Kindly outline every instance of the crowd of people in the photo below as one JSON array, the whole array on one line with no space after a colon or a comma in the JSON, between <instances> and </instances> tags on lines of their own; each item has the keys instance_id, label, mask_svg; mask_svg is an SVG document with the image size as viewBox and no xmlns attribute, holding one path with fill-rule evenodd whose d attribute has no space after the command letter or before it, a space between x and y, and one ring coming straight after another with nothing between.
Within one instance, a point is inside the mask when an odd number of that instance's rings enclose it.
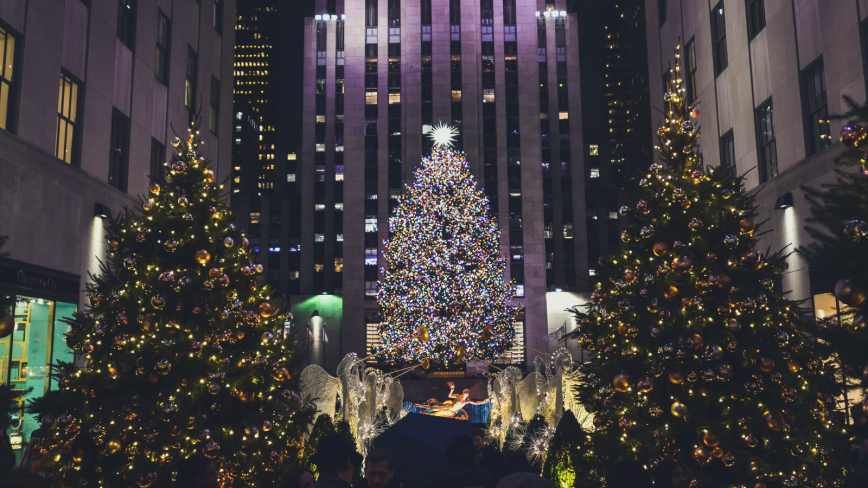
<instances>
[{"instance_id":1,"label":"crowd of people","mask_svg":"<svg viewBox=\"0 0 868 488\"><path fill-rule=\"evenodd\" d=\"M438 488L444 486L452 488L555 488L552 483L537 474L538 470L531 466L523 452L504 453L485 442L485 430L473 429L472 436L461 435L452 439L446 447L446 463L422 485L413 484L412 488ZM307 467L295 467L285 474L275 488L411 488L411 485L397 475L395 461L391 453L384 449L371 449L365 458L357 452L355 444L339 433L322 438L310 462L317 467L318 477ZM38 451L38 442L44 433L45 426L34 431L18 463L7 434L0 431L0 488L49 488L51 479L39 475L42 457ZM663 460L653 470L653 481L647 470L638 463L624 460L607 474L607 488L688 488L690 483L682 466L671 460ZM855 451L854 461L843 488L868 487L868 407L867 400L850 408L853 424L850 429L863 441ZM218 488L218 470L212 459L198 453L183 461L179 466L176 484L179 488ZM354 476L360 466L364 466L362 479L354 481ZM700 488L723 488L720 484L710 483Z\"/></svg>"}]
</instances>

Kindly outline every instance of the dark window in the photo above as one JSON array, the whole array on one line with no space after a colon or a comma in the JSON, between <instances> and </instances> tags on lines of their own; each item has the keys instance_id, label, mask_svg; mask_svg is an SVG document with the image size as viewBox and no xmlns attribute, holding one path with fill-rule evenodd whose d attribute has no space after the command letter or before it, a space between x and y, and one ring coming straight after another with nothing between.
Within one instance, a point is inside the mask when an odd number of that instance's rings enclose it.
<instances>
[{"instance_id":1,"label":"dark window","mask_svg":"<svg viewBox=\"0 0 868 488\"><path fill-rule=\"evenodd\" d=\"M728 58L726 38L726 29L724 9L724 4L722 0L711 12L712 49L715 72L715 76L719 75L728 65Z\"/></svg>"},{"instance_id":2,"label":"dark window","mask_svg":"<svg viewBox=\"0 0 868 488\"><path fill-rule=\"evenodd\" d=\"M212 74L211 81L210 106L209 129L216 134L217 132L217 126L219 118L220 92L220 83Z\"/></svg>"},{"instance_id":3,"label":"dark window","mask_svg":"<svg viewBox=\"0 0 868 488\"><path fill-rule=\"evenodd\" d=\"M749 40L751 40L761 31L762 31L766 24L764 4L764 0L747 0L747 16Z\"/></svg>"},{"instance_id":4,"label":"dark window","mask_svg":"<svg viewBox=\"0 0 868 488\"><path fill-rule=\"evenodd\" d=\"M60 76L60 82L58 106L58 114L55 156L67 163L77 164L77 140L80 136L77 126L77 120L80 88L79 83L69 76L63 73Z\"/></svg>"},{"instance_id":5,"label":"dark window","mask_svg":"<svg viewBox=\"0 0 868 488\"><path fill-rule=\"evenodd\" d=\"M390 26L400 26L401 14L400 4L400 0L388 0L388 20Z\"/></svg>"},{"instance_id":6,"label":"dark window","mask_svg":"<svg viewBox=\"0 0 868 488\"><path fill-rule=\"evenodd\" d=\"M516 21L516 4L515 0L504 0L503 4L504 24L507 25L515 25Z\"/></svg>"},{"instance_id":7,"label":"dark window","mask_svg":"<svg viewBox=\"0 0 868 488\"><path fill-rule=\"evenodd\" d=\"M212 20L214 28L216 29L218 33L222 33L223 9L223 0L213 0L212 16Z\"/></svg>"},{"instance_id":8,"label":"dark window","mask_svg":"<svg viewBox=\"0 0 868 488\"><path fill-rule=\"evenodd\" d=\"M666 22L667 18L667 0L658 0L658 15L659 25L662 26Z\"/></svg>"},{"instance_id":9,"label":"dark window","mask_svg":"<svg viewBox=\"0 0 868 488\"><path fill-rule=\"evenodd\" d=\"M720 164L722 167L730 169L734 177L737 176L734 143L733 130L731 129L720 138Z\"/></svg>"},{"instance_id":10,"label":"dark window","mask_svg":"<svg viewBox=\"0 0 868 488\"><path fill-rule=\"evenodd\" d=\"M151 146L150 165L150 177L154 180L161 180L165 175L164 168L165 150L165 146L156 139L152 138Z\"/></svg>"},{"instance_id":11,"label":"dark window","mask_svg":"<svg viewBox=\"0 0 868 488\"><path fill-rule=\"evenodd\" d=\"M129 119L119 111L113 108L112 118L111 135L110 163L109 168L109 184L121 191L126 192L127 188L128 158L129 154L128 146L129 142Z\"/></svg>"},{"instance_id":12,"label":"dark window","mask_svg":"<svg viewBox=\"0 0 868 488\"><path fill-rule=\"evenodd\" d=\"M822 57L802 71L802 83L805 119L806 137L806 150L808 157L831 145L824 66Z\"/></svg>"},{"instance_id":13,"label":"dark window","mask_svg":"<svg viewBox=\"0 0 868 488\"><path fill-rule=\"evenodd\" d=\"M378 0L366 0L365 13L366 22L366 26L378 26Z\"/></svg>"},{"instance_id":14,"label":"dark window","mask_svg":"<svg viewBox=\"0 0 868 488\"><path fill-rule=\"evenodd\" d=\"M117 26L117 37L128 47L132 50L134 48L135 28L135 14L136 9L135 0L119 0Z\"/></svg>"},{"instance_id":15,"label":"dark window","mask_svg":"<svg viewBox=\"0 0 868 488\"><path fill-rule=\"evenodd\" d=\"M686 81L687 89L687 100L688 104L692 104L697 99L698 95L697 74L696 75L697 67L696 63L695 44L694 39L691 39L687 44L685 49L686 63L686 73L687 77Z\"/></svg>"},{"instance_id":16,"label":"dark window","mask_svg":"<svg viewBox=\"0 0 868 488\"><path fill-rule=\"evenodd\" d=\"M421 25L431 25L432 15L432 11L431 0L422 0L421 7Z\"/></svg>"},{"instance_id":17,"label":"dark window","mask_svg":"<svg viewBox=\"0 0 868 488\"><path fill-rule=\"evenodd\" d=\"M186 71L185 94L185 104L192 120L193 113L195 112L195 101L198 70L198 58L196 53L192 48L188 46L188 55Z\"/></svg>"},{"instance_id":18,"label":"dark window","mask_svg":"<svg viewBox=\"0 0 868 488\"><path fill-rule=\"evenodd\" d=\"M0 128L9 131L13 131L14 95L14 70L18 68L15 57L17 42L17 37L4 27L0 25L0 57L2 57L2 65L0 65Z\"/></svg>"},{"instance_id":19,"label":"dark window","mask_svg":"<svg viewBox=\"0 0 868 488\"><path fill-rule=\"evenodd\" d=\"M757 141L759 157L759 171L760 183L764 183L778 174L776 147L774 127L772 99L769 99L756 109L756 123Z\"/></svg>"},{"instance_id":20,"label":"dark window","mask_svg":"<svg viewBox=\"0 0 868 488\"><path fill-rule=\"evenodd\" d=\"M450 25L461 25L461 9L460 0L450 0Z\"/></svg>"},{"instance_id":21,"label":"dark window","mask_svg":"<svg viewBox=\"0 0 868 488\"><path fill-rule=\"evenodd\" d=\"M162 12L158 11L157 38L157 43L155 69L155 75L158 80L164 84L167 84L168 78L168 69L170 33L170 23L168 18Z\"/></svg>"}]
</instances>

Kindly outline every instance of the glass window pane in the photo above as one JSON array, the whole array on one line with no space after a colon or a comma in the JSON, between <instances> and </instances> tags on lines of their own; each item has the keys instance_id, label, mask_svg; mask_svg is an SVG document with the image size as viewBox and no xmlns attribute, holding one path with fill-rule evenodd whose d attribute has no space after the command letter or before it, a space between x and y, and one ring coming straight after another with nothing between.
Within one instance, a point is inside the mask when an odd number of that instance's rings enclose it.
<instances>
[{"instance_id":1,"label":"glass window pane","mask_svg":"<svg viewBox=\"0 0 868 488\"><path fill-rule=\"evenodd\" d=\"M73 124L76 120L76 115L78 96L78 84L71 81L70 86L71 84L70 96L68 104L69 108L68 113L68 117Z\"/></svg>"},{"instance_id":2,"label":"glass window pane","mask_svg":"<svg viewBox=\"0 0 868 488\"><path fill-rule=\"evenodd\" d=\"M6 47L5 66L3 70L3 77L11 81L13 76L14 58L15 46L16 40L14 36L8 35L6 38Z\"/></svg>"},{"instance_id":3,"label":"glass window pane","mask_svg":"<svg viewBox=\"0 0 868 488\"><path fill-rule=\"evenodd\" d=\"M63 160L68 163L72 163L71 159L73 152L72 146L74 138L74 131L75 127L71 124L67 124L67 129L65 137L65 144Z\"/></svg>"},{"instance_id":4,"label":"glass window pane","mask_svg":"<svg viewBox=\"0 0 868 488\"><path fill-rule=\"evenodd\" d=\"M64 77L61 75L59 86L58 105L58 114L62 114L63 112L64 88Z\"/></svg>"},{"instance_id":5,"label":"glass window pane","mask_svg":"<svg viewBox=\"0 0 868 488\"><path fill-rule=\"evenodd\" d=\"M10 85L4 82L0 82L0 129L8 129L8 119L10 104Z\"/></svg>"}]
</instances>

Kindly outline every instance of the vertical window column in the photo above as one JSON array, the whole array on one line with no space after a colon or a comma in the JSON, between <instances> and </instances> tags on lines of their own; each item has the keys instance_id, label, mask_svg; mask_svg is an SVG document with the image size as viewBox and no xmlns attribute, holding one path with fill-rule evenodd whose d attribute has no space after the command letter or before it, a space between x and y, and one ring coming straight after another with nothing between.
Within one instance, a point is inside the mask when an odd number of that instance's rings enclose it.
<instances>
[{"instance_id":1,"label":"vertical window column","mask_svg":"<svg viewBox=\"0 0 868 488\"><path fill-rule=\"evenodd\" d=\"M551 129L549 95L547 45L547 17L541 16L538 20L538 62L540 93L540 115L541 157L543 185L544 236L546 280L547 290L552 291L556 288L555 273L555 248L554 229L553 184L551 163L552 159L551 142Z\"/></svg>"},{"instance_id":2,"label":"vertical window column","mask_svg":"<svg viewBox=\"0 0 868 488\"><path fill-rule=\"evenodd\" d=\"M333 217L334 237L334 293L338 295L342 294L343 268L343 205L344 147L344 93L345 81L344 32L344 20L338 20L336 24L335 109L335 124L334 128L335 138L334 171L335 176L334 187L334 199L335 205Z\"/></svg>"},{"instance_id":3,"label":"vertical window column","mask_svg":"<svg viewBox=\"0 0 868 488\"><path fill-rule=\"evenodd\" d=\"M431 4L432 0L422 0L421 11L421 50L422 54L421 59L421 112L423 140L422 145L423 154L427 154L431 150L432 141L426 136L433 128L433 84L432 61L432 8Z\"/></svg>"},{"instance_id":4,"label":"vertical window column","mask_svg":"<svg viewBox=\"0 0 868 488\"><path fill-rule=\"evenodd\" d=\"M516 30L515 0L503 0L503 23L505 86L506 134L508 185L508 200L510 247L510 275L516 286L516 296L524 296L523 205L521 178L521 157L519 111L519 87Z\"/></svg>"},{"instance_id":5,"label":"vertical window column","mask_svg":"<svg viewBox=\"0 0 868 488\"><path fill-rule=\"evenodd\" d=\"M388 84L389 95L388 106L388 176L387 180L389 193L388 208L390 216L398 204L398 198L401 194L402 178L401 103L401 17L400 0L389 0L389 36L388 43L389 59Z\"/></svg>"},{"instance_id":6,"label":"vertical window column","mask_svg":"<svg viewBox=\"0 0 868 488\"><path fill-rule=\"evenodd\" d=\"M450 35L451 77L451 109L452 125L458 129L458 133L455 138L454 146L459 150L463 150L463 132L462 125L463 119L462 96L461 34L461 7L460 0L450 0Z\"/></svg>"},{"instance_id":7,"label":"vertical window column","mask_svg":"<svg viewBox=\"0 0 868 488\"><path fill-rule=\"evenodd\" d=\"M573 193L572 180L569 108L568 85L568 69L566 59L566 19L558 17L555 21L556 45L556 69L558 96L558 121L560 164L561 204L561 212L563 225L564 251L564 290L576 290L576 271L574 237Z\"/></svg>"},{"instance_id":8,"label":"vertical window column","mask_svg":"<svg viewBox=\"0 0 868 488\"><path fill-rule=\"evenodd\" d=\"M365 210L365 226L364 233L365 257L364 266L365 300L376 300L378 280L378 191L378 73L378 0L366 0L366 40L365 49L366 61L365 84L365 123L364 127L365 153L365 176L364 180Z\"/></svg>"},{"instance_id":9,"label":"vertical window column","mask_svg":"<svg viewBox=\"0 0 868 488\"><path fill-rule=\"evenodd\" d=\"M58 116L56 140L56 157L70 164L77 164L77 142L80 135L77 130L77 117L79 97L79 83L63 72L60 76L60 85L58 105Z\"/></svg>"},{"instance_id":10,"label":"vertical window column","mask_svg":"<svg viewBox=\"0 0 868 488\"><path fill-rule=\"evenodd\" d=\"M496 219L499 215L497 149L497 127L495 97L495 78L494 45L491 29L493 29L493 0L482 0L481 10L482 16L481 20L482 36L481 50L482 56L482 98L483 125L482 129L483 141L483 173L485 194L488 198L491 212Z\"/></svg>"}]
</instances>

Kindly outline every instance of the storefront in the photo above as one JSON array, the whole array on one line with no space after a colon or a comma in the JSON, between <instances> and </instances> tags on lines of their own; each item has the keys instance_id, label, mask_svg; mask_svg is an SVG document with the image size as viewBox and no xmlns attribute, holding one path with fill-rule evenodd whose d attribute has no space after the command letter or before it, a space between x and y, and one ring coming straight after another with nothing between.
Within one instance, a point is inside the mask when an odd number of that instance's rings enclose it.
<instances>
[{"instance_id":1,"label":"storefront","mask_svg":"<svg viewBox=\"0 0 868 488\"><path fill-rule=\"evenodd\" d=\"M23 410L28 400L42 396L51 389L57 389L56 380L51 377L50 365L59 361L74 362L74 353L66 345L64 336L70 327L65 321L71 319L77 310L81 287L79 276L45 269L10 260L0 260L0 293L13 296L15 302L14 311L5 311L14 315L15 327L13 334L0 340L0 383L9 382L23 392L19 402ZM29 441L32 431L39 427L34 415L24 414L22 410L13 419L12 427L9 432L13 447L20 450L22 444ZM33 389L28 393L23 393L29 388Z\"/></svg>"}]
</instances>

